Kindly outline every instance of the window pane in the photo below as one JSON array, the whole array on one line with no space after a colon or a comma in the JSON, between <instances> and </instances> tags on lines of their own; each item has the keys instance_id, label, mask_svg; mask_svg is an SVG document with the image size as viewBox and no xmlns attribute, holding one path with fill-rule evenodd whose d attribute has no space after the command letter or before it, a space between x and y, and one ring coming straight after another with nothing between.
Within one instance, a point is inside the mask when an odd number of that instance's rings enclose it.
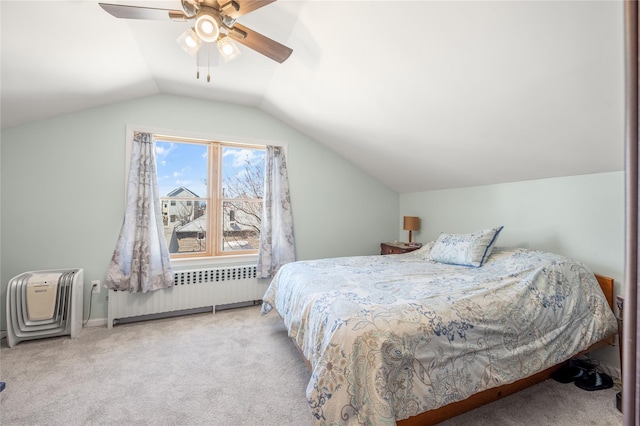
<instances>
[{"instance_id":1,"label":"window pane","mask_svg":"<svg viewBox=\"0 0 640 426\"><path fill-rule=\"evenodd\" d=\"M264 172L265 150L233 147L223 147L222 152L222 168L223 190L223 198L227 199L232 198L251 198L262 199L264 191Z\"/></svg>"},{"instance_id":2,"label":"window pane","mask_svg":"<svg viewBox=\"0 0 640 426\"><path fill-rule=\"evenodd\" d=\"M205 201L200 200L196 201L190 201L187 207L187 201L176 201L175 212L162 212L165 236L169 249L169 253L206 253L207 219L207 208Z\"/></svg>"},{"instance_id":3,"label":"window pane","mask_svg":"<svg viewBox=\"0 0 640 426\"><path fill-rule=\"evenodd\" d=\"M264 168L266 153L264 148L241 146L212 141L193 140L156 136L156 152L159 188L165 236L172 257L185 257L229 254L235 252L244 253L257 251L259 242L264 186Z\"/></svg>"},{"instance_id":4,"label":"window pane","mask_svg":"<svg viewBox=\"0 0 640 426\"><path fill-rule=\"evenodd\" d=\"M227 201L223 202L223 235L222 250L225 252L233 251L258 250L262 211L262 200L258 201L239 201L241 202Z\"/></svg>"},{"instance_id":5,"label":"window pane","mask_svg":"<svg viewBox=\"0 0 640 426\"><path fill-rule=\"evenodd\" d=\"M207 210L208 146L204 144L184 143L172 141L156 140L156 153L159 191L161 195L161 200L164 232L170 253L182 253L203 254L207 252L206 238L207 234Z\"/></svg>"},{"instance_id":6,"label":"window pane","mask_svg":"<svg viewBox=\"0 0 640 426\"><path fill-rule=\"evenodd\" d=\"M207 189L208 167L208 145L202 144L171 142L164 142L159 139L156 143L156 152L159 194L163 197L196 197L205 198L209 195Z\"/></svg>"}]
</instances>

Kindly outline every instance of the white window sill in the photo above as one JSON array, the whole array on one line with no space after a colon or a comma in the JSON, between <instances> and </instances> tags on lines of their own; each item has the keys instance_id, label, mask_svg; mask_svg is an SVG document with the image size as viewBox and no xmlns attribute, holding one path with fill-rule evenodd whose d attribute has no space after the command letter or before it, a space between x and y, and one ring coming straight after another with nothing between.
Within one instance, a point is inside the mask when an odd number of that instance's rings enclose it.
<instances>
[{"instance_id":1,"label":"white window sill","mask_svg":"<svg viewBox=\"0 0 640 426\"><path fill-rule=\"evenodd\" d=\"M257 254L246 254L242 255L231 255L225 256L207 257L176 259L171 260L172 269L179 270L197 267L209 268L210 267L228 266L239 265L255 265L257 262Z\"/></svg>"}]
</instances>

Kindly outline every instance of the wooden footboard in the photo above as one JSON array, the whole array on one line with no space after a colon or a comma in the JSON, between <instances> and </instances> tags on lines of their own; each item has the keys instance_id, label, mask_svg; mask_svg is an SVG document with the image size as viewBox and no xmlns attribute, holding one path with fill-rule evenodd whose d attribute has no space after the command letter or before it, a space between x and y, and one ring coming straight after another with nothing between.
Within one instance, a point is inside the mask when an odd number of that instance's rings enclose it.
<instances>
[{"instance_id":1,"label":"wooden footboard","mask_svg":"<svg viewBox=\"0 0 640 426\"><path fill-rule=\"evenodd\" d=\"M406 419L397 422L397 426L428 426L433 425L451 418L529 387L550 378L551 374L555 371L560 368L562 364L560 364L528 377L515 382L486 390L473 395L467 399L449 404L440 408L428 411ZM614 279L596 274L595 275L611 308L613 311L614 289ZM605 339L596 343L580 354L586 353L603 346L608 345L613 345L615 334ZM298 345L294 343L295 347L297 348L306 364L307 368L311 371L311 365L302 352Z\"/></svg>"}]
</instances>

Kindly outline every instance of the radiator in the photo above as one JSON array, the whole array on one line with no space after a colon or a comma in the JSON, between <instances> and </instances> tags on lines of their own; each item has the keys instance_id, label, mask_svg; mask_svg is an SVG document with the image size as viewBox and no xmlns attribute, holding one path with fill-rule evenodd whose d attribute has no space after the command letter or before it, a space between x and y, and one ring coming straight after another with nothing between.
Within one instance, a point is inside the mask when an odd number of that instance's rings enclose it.
<instances>
[{"instance_id":1,"label":"radiator","mask_svg":"<svg viewBox=\"0 0 640 426\"><path fill-rule=\"evenodd\" d=\"M144 293L130 293L126 291L119 291L109 290L108 297L108 312L107 325L109 329L121 322L148 319L150 315L154 318L192 312L195 310L215 312L216 306L261 300L269 283L256 279L256 266L252 265L231 267L183 270L174 271L174 285L170 288Z\"/></svg>"},{"instance_id":2,"label":"radiator","mask_svg":"<svg viewBox=\"0 0 640 426\"><path fill-rule=\"evenodd\" d=\"M7 287L6 301L7 329L7 345L11 348L21 341L50 337L68 335L72 338L76 337L82 329L83 311L83 269L73 269L61 270L46 270L25 272L11 279Z\"/></svg>"}]
</instances>

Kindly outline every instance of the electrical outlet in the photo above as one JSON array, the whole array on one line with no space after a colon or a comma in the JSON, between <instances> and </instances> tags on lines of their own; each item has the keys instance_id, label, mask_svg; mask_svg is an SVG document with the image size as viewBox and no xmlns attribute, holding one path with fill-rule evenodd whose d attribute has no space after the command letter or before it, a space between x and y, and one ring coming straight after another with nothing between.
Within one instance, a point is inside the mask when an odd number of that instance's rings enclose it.
<instances>
[{"instance_id":1,"label":"electrical outlet","mask_svg":"<svg viewBox=\"0 0 640 426\"><path fill-rule=\"evenodd\" d=\"M92 287L92 294L96 293L100 293L100 284L101 286L100 280L93 280L91 281Z\"/></svg>"}]
</instances>

